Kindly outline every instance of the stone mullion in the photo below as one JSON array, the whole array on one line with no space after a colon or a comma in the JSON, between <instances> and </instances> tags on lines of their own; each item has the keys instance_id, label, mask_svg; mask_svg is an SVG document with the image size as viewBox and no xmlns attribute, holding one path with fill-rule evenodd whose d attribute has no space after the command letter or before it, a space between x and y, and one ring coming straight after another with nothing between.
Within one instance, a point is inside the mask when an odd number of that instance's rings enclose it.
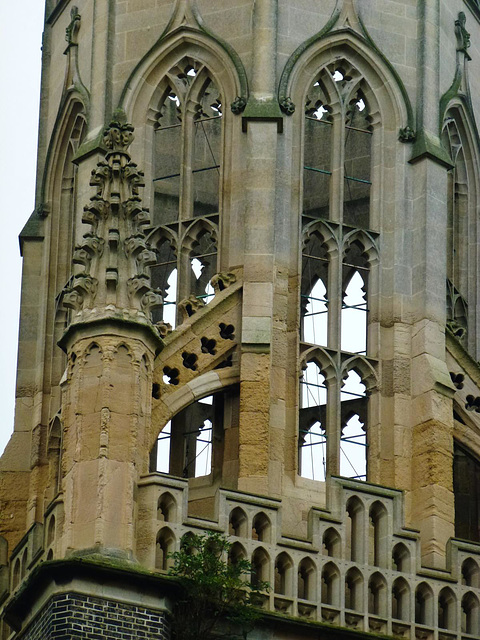
<instances>
[{"instance_id":1,"label":"stone mullion","mask_svg":"<svg viewBox=\"0 0 480 640\"><path fill-rule=\"evenodd\" d=\"M179 217L180 221L191 219L193 215L193 176L192 172L194 161L194 117L195 113L194 108L194 104L188 100L184 110L184 120L182 128L182 140L180 178L180 190Z\"/></svg>"},{"instance_id":2,"label":"stone mullion","mask_svg":"<svg viewBox=\"0 0 480 640\"><path fill-rule=\"evenodd\" d=\"M333 117L332 134L332 173L330 183L330 220L340 223L343 219L344 176L344 152L345 138L344 115L342 111Z\"/></svg>"},{"instance_id":3,"label":"stone mullion","mask_svg":"<svg viewBox=\"0 0 480 640\"><path fill-rule=\"evenodd\" d=\"M340 471L340 447L341 425L340 396L341 381L337 375L330 375L326 378L327 392L326 423L327 447L327 475L338 475Z\"/></svg>"},{"instance_id":4,"label":"stone mullion","mask_svg":"<svg viewBox=\"0 0 480 640\"><path fill-rule=\"evenodd\" d=\"M342 294L342 266L341 257L338 251L330 252L328 275L328 290L327 294L328 304L328 347L333 350L340 350L341 322Z\"/></svg>"}]
</instances>

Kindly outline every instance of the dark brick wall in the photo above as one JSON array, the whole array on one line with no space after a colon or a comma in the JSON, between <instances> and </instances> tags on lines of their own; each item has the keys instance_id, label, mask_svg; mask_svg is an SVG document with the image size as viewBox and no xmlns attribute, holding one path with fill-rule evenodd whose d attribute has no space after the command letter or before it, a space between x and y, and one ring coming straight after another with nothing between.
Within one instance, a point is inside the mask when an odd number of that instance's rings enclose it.
<instances>
[{"instance_id":1,"label":"dark brick wall","mask_svg":"<svg viewBox=\"0 0 480 640\"><path fill-rule=\"evenodd\" d=\"M165 614L142 607L129 605L114 601L76 594L68 594L53 597L39 615L24 633L18 636L24 640L166 640L170 640L170 635L165 618Z\"/></svg>"}]
</instances>

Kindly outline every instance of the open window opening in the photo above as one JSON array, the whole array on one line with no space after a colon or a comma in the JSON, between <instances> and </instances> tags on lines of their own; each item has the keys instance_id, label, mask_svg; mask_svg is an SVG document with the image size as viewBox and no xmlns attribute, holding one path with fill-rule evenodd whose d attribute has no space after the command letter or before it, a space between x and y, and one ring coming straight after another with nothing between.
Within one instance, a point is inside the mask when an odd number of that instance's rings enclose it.
<instances>
[{"instance_id":1,"label":"open window opening","mask_svg":"<svg viewBox=\"0 0 480 640\"><path fill-rule=\"evenodd\" d=\"M461 568L462 578L462 584L469 587L480 588L480 574L479 567L476 561L471 558L467 558L462 564L462 570Z\"/></svg>"},{"instance_id":2,"label":"open window opening","mask_svg":"<svg viewBox=\"0 0 480 640\"><path fill-rule=\"evenodd\" d=\"M438 627L441 629L455 630L456 626L456 599L452 590L448 588L443 588L440 593L438 600Z\"/></svg>"},{"instance_id":3,"label":"open window opening","mask_svg":"<svg viewBox=\"0 0 480 640\"><path fill-rule=\"evenodd\" d=\"M400 572L410 572L410 553L407 547L402 543L398 543L394 548L392 553L392 557L393 569Z\"/></svg>"},{"instance_id":4,"label":"open window opening","mask_svg":"<svg viewBox=\"0 0 480 640\"><path fill-rule=\"evenodd\" d=\"M332 557L340 557L341 551L341 539L339 534L336 529L330 527L324 532L323 536L322 553L325 555Z\"/></svg>"},{"instance_id":5,"label":"open window opening","mask_svg":"<svg viewBox=\"0 0 480 640\"><path fill-rule=\"evenodd\" d=\"M191 293L207 304L214 298L214 290L210 282L217 270L217 253L216 242L212 234L213 233L205 232L198 235L190 257L191 271Z\"/></svg>"},{"instance_id":6,"label":"open window opening","mask_svg":"<svg viewBox=\"0 0 480 640\"><path fill-rule=\"evenodd\" d=\"M185 219L218 213L220 188L222 121L223 116L222 97L208 70L195 60L186 58L168 73L163 82L163 88L156 114L154 141L154 224L166 224Z\"/></svg>"},{"instance_id":7,"label":"open window opening","mask_svg":"<svg viewBox=\"0 0 480 640\"><path fill-rule=\"evenodd\" d=\"M369 578L368 593L368 603L369 613L377 616L386 617L387 615L387 586L385 578L379 573L375 573Z\"/></svg>"},{"instance_id":8,"label":"open window opening","mask_svg":"<svg viewBox=\"0 0 480 640\"><path fill-rule=\"evenodd\" d=\"M270 580L270 560L266 551L262 548L258 548L253 552L251 563L252 567L251 576L251 584L255 586Z\"/></svg>"},{"instance_id":9,"label":"open window opening","mask_svg":"<svg viewBox=\"0 0 480 640\"><path fill-rule=\"evenodd\" d=\"M345 125L344 176L344 207L343 218L345 223L356 227L365 228L369 226L370 199L371 187L371 164L372 128L368 105L363 93L360 89L351 99L347 109Z\"/></svg>"},{"instance_id":10,"label":"open window opening","mask_svg":"<svg viewBox=\"0 0 480 640\"><path fill-rule=\"evenodd\" d=\"M368 287L368 263L364 254L365 250L359 242L354 242L347 248L343 263L342 284L343 288L341 318L341 350L362 355L367 355L368 307L367 303Z\"/></svg>"},{"instance_id":11,"label":"open window opening","mask_svg":"<svg viewBox=\"0 0 480 640\"><path fill-rule=\"evenodd\" d=\"M355 568L350 568L346 575L345 582L345 607L350 610L361 611L363 610L363 594L364 582L363 577L359 570Z\"/></svg>"},{"instance_id":12,"label":"open window opening","mask_svg":"<svg viewBox=\"0 0 480 640\"><path fill-rule=\"evenodd\" d=\"M425 582L417 586L415 597L415 623L428 626L432 626L433 620L433 593L430 587Z\"/></svg>"},{"instance_id":13,"label":"open window opening","mask_svg":"<svg viewBox=\"0 0 480 640\"><path fill-rule=\"evenodd\" d=\"M316 231L305 239L302 262L301 299L301 340L313 344L327 346L328 330L328 298L327 294L328 272L328 254L323 237Z\"/></svg>"},{"instance_id":14,"label":"open window opening","mask_svg":"<svg viewBox=\"0 0 480 640\"><path fill-rule=\"evenodd\" d=\"M388 515L387 510L381 502L377 501L370 507L369 522L369 563L375 566L386 568L389 560L387 553L388 547Z\"/></svg>"},{"instance_id":15,"label":"open window opening","mask_svg":"<svg viewBox=\"0 0 480 640\"><path fill-rule=\"evenodd\" d=\"M455 537L476 542L480 542L480 462L474 455L454 441L453 476L453 480L455 507Z\"/></svg>"},{"instance_id":16,"label":"open window opening","mask_svg":"<svg viewBox=\"0 0 480 640\"><path fill-rule=\"evenodd\" d=\"M164 571L169 569L172 564L172 559L169 555L175 550L175 537L173 533L170 529L165 527L157 534L155 564L155 568Z\"/></svg>"},{"instance_id":17,"label":"open window opening","mask_svg":"<svg viewBox=\"0 0 480 640\"><path fill-rule=\"evenodd\" d=\"M321 584L322 592L321 598L323 604L338 606L340 605L340 573L338 567L330 561L323 567Z\"/></svg>"},{"instance_id":18,"label":"open window opening","mask_svg":"<svg viewBox=\"0 0 480 640\"><path fill-rule=\"evenodd\" d=\"M448 173L447 246L447 322L461 343L467 346L468 318L468 283L469 265L468 261L469 251L468 245L470 209L474 200L474 181L469 179L469 148L465 144L466 134L461 125L461 119L456 119L454 112L450 112L445 121L442 133L442 140L446 149L448 149L454 166Z\"/></svg>"},{"instance_id":19,"label":"open window opening","mask_svg":"<svg viewBox=\"0 0 480 640\"><path fill-rule=\"evenodd\" d=\"M351 369L344 381L341 391L341 404L342 428L340 446L340 474L346 477L362 480L366 480L367 472L367 447L366 424L366 388L357 372Z\"/></svg>"},{"instance_id":20,"label":"open window opening","mask_svg":"<svg viewBox=\"0 0 480 640\"><path fill-rule=\"evenodd\" d=\"M240 507L236 507L231 511L229 519L229 535L240 537L247 537L247 517L244 511Z\"/></svg>"},{"instance_id":21,"label":"open window opening","mask_svg":"<svg viewBox=\"0 0 480 640\"><path fill-rule=\"evenodd\" d=\"M329 204L330 182L332 174L331 156L332 152L332 122L330 102L325 85L321 77L310 86L305 105L304 169L303 202L303 209L304 215L310 218L329 218Z\"/></svg>"},{"instance_id":22,"label":"open window opening","mask_svg":"<svg viewBox=\"0 0 480 640\"><path fill-rule=\"evenodd\" d=\"M267 515L262 512L255 514L253 519L252 526L252 539L263 542L271 542L271 524L270 520Z\"/></svg>"},{"instance_id":23,"label":"open window opening","mask_svg":"<svg viewBox=\"0 0 480 640\"><path fill-rule=\"evenodd\" d=\"M300 599L314 601L316 600L316 583L317 573L315 565L310 558L304 558L300 563L298 567L297 597Z\"/></svg>"},{"instance_id":24,"label":"open window opening","mask_svg":"<svg viewBox=\"0 0 480 640\"><path fill-rule=\"evenodd\" d=\"M398 578L393 582L392 593L392 616L394 619L406 621L410 620L410 589L408 583L402 578Z\"/></svg>"},{"instance_id":25,"label":"open window opening","mask_svg":"<svg viewBox=\"0 0 480 640\"><path fill-rule=\"evenodd\" d=\"M366 534L365 527L365 509L363 503L357 497L353 497L348 500L346 508L347 517L346 528L346 553L351 561L360 563L364 562L365 554L365 538Z\"/></svg>"},{"instance_id":26,"label":"open window opening","mask_svg":"<svg viewBox=\"0 0 480 640\"><path fill-rule=\"evenodd\" d=\"M461 627L462 633L470 634L473 636L478 636L480 630L479 609L479 601L476 595L471 592L468 592L463 596L461 606L461 614L462 618L461 623Z\"/></svg>"},{"instance_id":27,"label":"open window opening","mask_svg":"<svg viewBox=\"0 0 480 640\"><path fill-rule=\"evenodd\" d=\"M176 518L176 507L177 507L175 498L168 492L166 492L159 498L157 508L157 520L165 522L174 522Z\"/></svg>"},{"instance_id":28,"label":"open window opening","mask_svg":"<svg viewBox=\"0 0 480 640\"><path fill-rule=\"evenodd\" d=\"M152 287L161 291L163 295L163 306L152 311L152 318L153 322L157 323L162 321L171 325L172 329L176 328L177 320L177 259L175 249L171 243L166 240L162 240L156 251L157 260L156 264L152 266L150 271Z\"/></svg>"},{"instance_id":29,"label":"open window opening","mask_svg":"<svg viewBox=\"0 0 480 640\"><path fill-rule=\"evenodd\" d=\"M274 592L279 595L292 596L292 578L293 564L291 559L286 553L282 553L276 558L275 565L275 569Z\"/></svg>"},{"instance_id":30,"label":"open window opening","mask_svg":"<svg viewBox=\"0 0 480 640\"><path fill-rule=\"evenodd\" d=\"M232 406L238 398L238 390L232 389L208 396L199 400L185 408L168 422L160 433L155 446L151 453L151 465L150 470L187 478L207 476L211 474L214 469L221 470L223 455L223 433L226 416L230 415Z\"/></svg>"},{"instance_id":31,"label":"open window opening","mask_svg":"<svg viewBox=\"0 0 480 640\"><path fill-rule=\"evenodd\" d=\"M197 104L195 105L193 146L194 146L192 171L193 183L193 216L202 216L218 212L219 208L219 193L222 121L223 114L222 99L218 90L209 77L197 98Z\"/></svg>"},{"instance_id":32,"label":"open window opening","mask_svg":"<svg viewBox=\"0 0 480 640\"><path fill-rule=\"evenodd\" d=\"M308 362L300 381L300 401L301 405L300 412L299 457L300 476L315 480L324 481L327 473L326 456L327 437L326 432L326 418L327 390L324 377L318 365L314 362Z\"/></svg>"}]
</instances>

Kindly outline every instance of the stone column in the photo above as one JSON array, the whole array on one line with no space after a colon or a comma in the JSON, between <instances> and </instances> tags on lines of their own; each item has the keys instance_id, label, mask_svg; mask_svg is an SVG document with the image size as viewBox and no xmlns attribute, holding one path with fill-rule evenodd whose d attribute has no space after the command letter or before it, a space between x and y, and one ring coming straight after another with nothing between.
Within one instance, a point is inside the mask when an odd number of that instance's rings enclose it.
<instances>
[{"instance_id":1,"label":"stone column","mask_svg":"<svg viewBox=\"0 0 480 640\"><path fill-rule=\"evenodd\" d=\"M277 0L256 0L254 7L253 25L254 55L252 75L252 96L244 114L244 127L246 131L247 166L245 192L245 221L244 270L239 441L239 476L238 485L240 489L260 493L269 493L270 437L270 415L272 400L272 320L274 312L274 228L278 118L271 118L271 109L275 102L275 74Z\"/></svg>"},{"instance_id":2,"label":"stone column","mask_svg":"<svg viewBox=\"0 0 480 640\"><path fill-rule=\"evenodd\" d=\"M447 207L447 171L451 164L439 140L440 5L438 0L423 0L419 5L421 32L419 42L419 79L417 111L417 137L411 162L415 164L412 174L413 182L413 272L411 313L413 318L411 340L412 444L412 468L411 523L421 531L423 564L442 568L445 562L445 545L454 532L454 506L452 480L453 452L453 418L451 397L454 391L445 362Z\"/></svg>"}]
</instances>

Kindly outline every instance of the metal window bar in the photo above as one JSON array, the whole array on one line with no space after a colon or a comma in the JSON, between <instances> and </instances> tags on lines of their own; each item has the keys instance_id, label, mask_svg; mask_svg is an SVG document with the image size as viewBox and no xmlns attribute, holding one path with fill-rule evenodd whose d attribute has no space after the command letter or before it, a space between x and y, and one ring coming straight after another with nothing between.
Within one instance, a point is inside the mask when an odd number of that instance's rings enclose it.
<instances>
[{"instance_id":1,"label":"metal window bar","mask_svg":"<svg viewBox=\"0 0 480 640\"><path fill-rule=\"evenodd\" d=\"M349 442L356 445L366 447L368 446L366 442L359 442L356 440L360 438L365 439L365 434L359 434L361 435L353 436L342 436L341 439L342 442Z\"/></svg>"},{"instance_id":2,"label":"metal window bar","mask_svg":"<svg viewBox=\"0 0 480 640\"><path fill-rule=\"evenodd\" d=\"M352 396L358 398L364 398L366 397L365 394L359 394L345 390L341 389L341 394L344 394Z\"/></svg>"},{"instance_id":3,"label":"metal window bar","mask_svg":"<svg viewBox=\"0 0 480 640\"><path fill-rule=\"evenodd\" d=\"M212 166L211 166L199 169L192 170L192 173L197 173L215 169L219 169L220 165L214 165ZM164 180L177 177L180 177L181 173L175 173L177 174L173 174L153 179L153 182Z\"/></svg>"},{"instance_id":4,"label":"metal window bar","mask_svg":"<svg viewBox=\"0 0 480 640\"><path fill-rule=\"evenodd\" d=\"M314 387L317 388L327 389L326 385L318 384L302 380L301 383L301 384ZM358 397L362 397L364 396L360 396ZM347 393L346 391L345 393Z\"/></svg>"},{"instance_id":5,"label":"metal window bar","mask_svg":"<svg viewBox=\"0 0 480 640\"><path fill-rule=\"evenodd\" d=\"M192 431L188 431L184 432L184 436L198 434L201 432L203 433L210 432L212 431L212 427L207 428L201 427L198 429L196 429Z\"/></svg>"},{"instance_id":6,"label":"metal window bar","mask_svg":"<svg viewBox=\"0 0 480 640\"><path fill-rule=\"evenodd\" d=\"M217 162L215 157L206 132L205 129L204 124L205 120L200 120L195 122L196 125L198 123L197 122L202 124L202 129L211 155L214 163L215 163L217 170L218 174L220 173L218 170L220 166L216 164ZM210 118L209 120L217 119L223 116L216 116L218 117ZM192 172L195 173L195 171Z\"/></svg>"},{"instance_id":7,"label":"metal window bar","mask_svg":"<svg viewBox=\"0 0 480 640\"><path fill-rule=\"evenodd\" d=\"M308 396L307 400L308 402L308 398L312 399L315 404L312 406L323 406L319 397L317 401L317 399L314 394L311 388L311 387L322 388L326 388L319 385L308 384L307 387L307 392Z\"/></svg>"},{"instance_id":8,"label":"metal window bar","mask_svg":"<svg viewBox=\"0 0 480 640\"><path fill-rule=\"evenodd\" d=\"M304 169L307 170L320 173L327 175L332 175L332 172L330 171L317 168L315 168L304 165Z\"/></svg>"},{"instance_id":9,"label":"metal window bar","mask_svg":"<svg viewBox=\"0 0 480 640\"><path fill-rule=\"evenodd\" d=\"M352 181L364 184L371 185L372 185L372 182L369 180L362 179L353 177L354 176L345 176L345 180L350 181Z\"/></svg>"},{"instance_id":10,"label":"metal window bar","mask_svg":"<svg viewBox=\"0 0 480 640\"><path fill-rule=\"evenodd\" d=\"M368 312L370 310L366 307L366 303L363 303L355 305L348 305L343 302L342 303L342 309L354 309L359 310L364 312Z\"/></svg>"},{"instance_id":11,"label":"metal window bar","mask_svg":"<svg viewBox=\"0 0 480 640\"><path fill-rule=\"evenodd\" d=\"M307 253L303 253L303 257L308 258L309 258L329 263L329 259L325 258L318 256L312 255Z\"/></svg>"},{"instance_id":12,"label":"metal window bar","mask_svg":"<svg viewBox=\"0 0 480 640\"><path fill-rule=\"evenodd\" d=\"M366 272L369 272L369 267L361 266L345 262L342 262L343 266L350 267L351 267L357 270L362 270Z\"/></svg>"},{"instance_id":13,"label":"metal window bar","mask_svg":"<svg viewBox=\"0 0 480 640\"><path fill-rule=\"evenodd\" d=\"M369 130L365 130L357 127L354 127L350 125L345 125L345 128L348 129L364 133L371 135L373 135L373 132Z\"/></svg>"},{"instance_id":14,"label":"metal window bar","mask_svg":"<svg viewBox=\"0 0 480 640\"><path fill-rule=\"evenodd\" d=\"M168 125L163 127L161 126L156 129L155 128L155 133L167 130L169 129L181 127L183 123L176 123L178 124ZM202 122L213 120L223 117L221 116L212 116L212 117L195 120L194 123L195 124Z\"/></svg>"},{"instance_id":15,"label":"metal window bar","mask_svg":"<svg viewBox=\"0 0 480 640\"><path fill-rule=\"evenodd\" d=\"M306 115L305 118L306 119L313 121L318 123L327 125L331 126L334 124L331 122L326 120L315 118L311 116Z\"/></svg>"},{"instance_id":16,"label":"metal window bar","mask_svg":"<svg viewBox=\"0 0 480 640\"><path fill-rule=\"evenodd\" d=\"M310 300L315 301L322 302L326 304L328 303L328 299L324 298L319 298L309 295L305 294L301 294L301 297Z\"/></svg>"},{"instance_id":17,"label":"metal window bar","mask_svg":"<svg viewBox=\"0 0 480 640\"><path fill-rule=\"evenodd\" d=\"M304 430L305 429L300 429L300 433L303 434L309 434L323 438L326 440L327 436L326 437L326 433L318 432L314 432L310 429Z\"/></svg>"}]
</instances>

